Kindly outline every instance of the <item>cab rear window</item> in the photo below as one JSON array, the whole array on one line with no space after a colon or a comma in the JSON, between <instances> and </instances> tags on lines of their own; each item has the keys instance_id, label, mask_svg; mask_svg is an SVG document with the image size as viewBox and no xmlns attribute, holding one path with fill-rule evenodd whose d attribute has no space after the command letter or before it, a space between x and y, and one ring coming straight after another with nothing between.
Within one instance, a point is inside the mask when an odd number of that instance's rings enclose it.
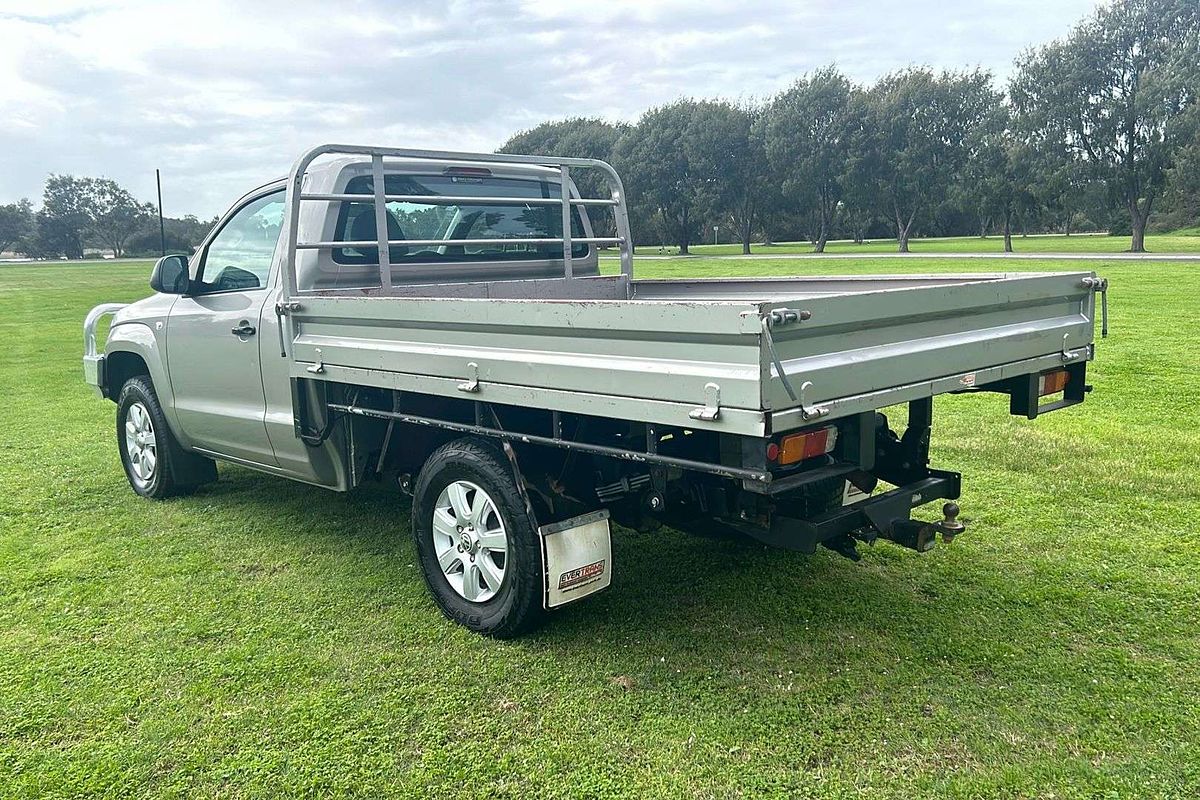
<instances>
[{"instance_id":1,"label":"cab rear window","mask_svg":"<svg viewBox=\"0 0 1200 800\"><path fill-rule=\"evenodd\" d=\"M504 239L503 243L456 245L390 245L389 260L394 265L411 264L546 260L563 259L562 243L536 243L522 240L562 237L561 205L505 204L387 202L388 240L393 241L409 240ZM389 195L416 195L466 197L559 198L561 184L542 180L444 174L440 175L385 175L385 193ZM350 180L344 193L366 195L364 202L343 201L337 221L335 241L360 242L376 240L374 204L369 198L374 189L372 176L359 176ZM334 248L331 255L335 263L349 265L378 264L378 247L372 246ZM572 237L586 237L577 208L572 210ZM586 257L590 245L581 242L572 246L572 258Z\"/></svg>"}]
</instances>

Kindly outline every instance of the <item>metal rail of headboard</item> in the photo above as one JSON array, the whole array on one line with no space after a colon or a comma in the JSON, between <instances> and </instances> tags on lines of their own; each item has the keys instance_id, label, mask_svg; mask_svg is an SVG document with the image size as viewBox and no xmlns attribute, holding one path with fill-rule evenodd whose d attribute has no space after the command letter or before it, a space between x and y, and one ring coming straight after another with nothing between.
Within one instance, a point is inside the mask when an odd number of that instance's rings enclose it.
<instances>
[{"instance_id":1,"label":"metal rail of headboard","mask_svg":"<svg viewBox=\"0 0 1200 800\"><path fill-rule=\"evenodd\" d=\"M294 164L289 175L286 198L288 233L283 299L278 310L280 315L296 309L297 298L305 295L298 289L296 256L299 250L321 250L348 247L376 247L379 254L380 294L386 296L392 287L390 246L458 246L476 244L563 244L564 279L573 279L573 244L578 243L619 245L621 272L627 279L632 279L632 246L624 188L618 173L606 162L594 159L458 152L351 145L326 144L309 149ZM388 201L448 204L468 201L474 204L501 204L560 205L562 209L562 238L391 240L387 238L386 205ZM390 195L385 192L384 158L477 163L521 164L558 168L562 195L557 198L468 197L427 195ZM364 201L369 195L316 193L303 193L303 181L309 167L316 159L328 155L361 155L370 157L377 239L373 241L298 241L300 206L302 201ZM571 237L571 211L574 206L610 207L613 211L617 230L616 237ZM604 176L610 191L609 198L584 198L571 195L570 168L596 169Z\"/></svg>"}]
</instances>

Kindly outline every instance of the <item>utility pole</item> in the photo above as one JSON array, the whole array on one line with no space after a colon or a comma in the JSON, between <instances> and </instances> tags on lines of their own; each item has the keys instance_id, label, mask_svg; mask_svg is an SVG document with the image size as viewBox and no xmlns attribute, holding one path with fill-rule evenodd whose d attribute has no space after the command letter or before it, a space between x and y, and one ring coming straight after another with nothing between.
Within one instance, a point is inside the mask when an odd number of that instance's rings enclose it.
<instances>
[{"instance_id":1,"label":"utility pole","mask_svg":"<svg viewBox=\"0 0 1200 800\"><path fill-rule=\"evenodd\" d=\"M160 256L165 256L165 229L164 224L162 203L160 171L156 167L156 180L158 207L158 211L160 234Z\"/></svg>"}]
</instances>

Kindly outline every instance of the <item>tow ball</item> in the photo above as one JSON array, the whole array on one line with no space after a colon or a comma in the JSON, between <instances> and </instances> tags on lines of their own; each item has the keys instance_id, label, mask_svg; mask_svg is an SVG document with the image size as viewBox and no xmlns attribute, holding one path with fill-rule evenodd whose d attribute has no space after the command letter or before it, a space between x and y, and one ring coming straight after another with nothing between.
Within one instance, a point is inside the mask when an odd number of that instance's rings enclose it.
<instances>
[{"instance_id":1,"label":"tow ball","mask_svg":"<svg viewBox=\"0 0 1200 800\"><path fill-rule=\"evenodd\" d=\"M956 503L949 502L943 505L943 519L932 522L925 522L918 520L897 520L893 525L888 538L896 544L921 552L928 552L936 545L937 535L941 534L943 543L948 544L957 536L965 531L965 524L958 519L960 508Z\"/></svg>"},{"instance_id":2,"label":"tow ball","mask_svg":"<svg viewBox=\"0 0 1200 800\"><path fill-rule=\"evenodd\" d=\"M930 525L941 533L943 543L950 544L956 536L964 532L966 525L958 519L960 508L955 502L947 502L943 507L943 519Z\"/></svg>"}]
</instances>

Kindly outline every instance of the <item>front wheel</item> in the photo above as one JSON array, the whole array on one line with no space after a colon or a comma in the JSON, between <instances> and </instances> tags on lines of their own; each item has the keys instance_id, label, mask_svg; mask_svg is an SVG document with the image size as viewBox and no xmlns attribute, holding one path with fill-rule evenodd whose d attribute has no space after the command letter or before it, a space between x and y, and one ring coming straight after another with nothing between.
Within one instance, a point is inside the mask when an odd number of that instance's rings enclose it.
<instances>
[{"instance_id":1,"label":"front wheel","mask_svg":"<svg viewBox=\"0 0 1200 800\"><path fill-rule=\"evenodd\" d=\"M423 573L435 602L447 617L479 633L499 638L511 638L534 628L542 619L543 582L540 543L517 487L513 472L496 449L484 440L465 438L443 445L432 454L420 472L414 490L412 529Z\"/></svg>"},{"instance_id":2,"label":"front wheel","mask_svg":"<svg viewBox=\"0 0 1200 800\"><path fill-rule=\"evenodd\" d=\"M130 485L137 494L152 499L161 499L190 492L198 485L216 479L214 462L201 456L183 451L169 428L150 379L142 374L126 380L117 398L117 442L123 467Z\"/></svg>"}]
</instances>

